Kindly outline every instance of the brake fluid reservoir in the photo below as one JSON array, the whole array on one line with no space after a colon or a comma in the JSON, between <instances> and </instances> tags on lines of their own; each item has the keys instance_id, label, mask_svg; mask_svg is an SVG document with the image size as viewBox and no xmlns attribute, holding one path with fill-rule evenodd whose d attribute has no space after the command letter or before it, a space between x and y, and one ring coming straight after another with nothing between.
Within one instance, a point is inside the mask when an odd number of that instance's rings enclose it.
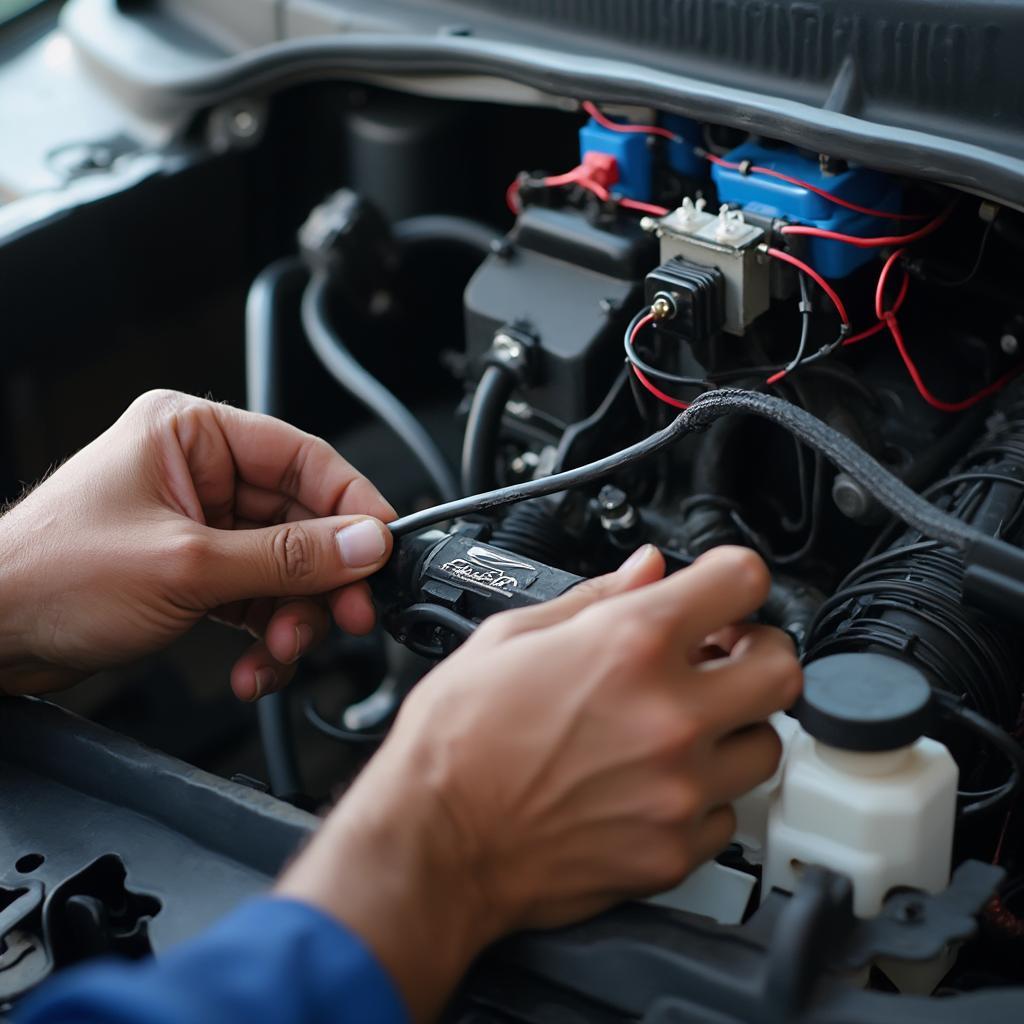
<instances>
[{"instance_id":1,"label":"brake fluid reservoir","mask_svg":"<svg viewBox=\"0 0 1024 1024\"><path fill-rule=\"evenodd\" d=\"M900 885L937 893L949 883L959 770L945 746L922 735L929 723L931 692L927 681L915 667L885 655L838 654L812 663L805 670L804 693L796 709L800 727L789 743L781 785L769 815L763 892L776 888L792 892L805 865L820 865L847 876L853 883L854 912L863 918L877 914L888 891Z\"/></svg>"}]
</instances>

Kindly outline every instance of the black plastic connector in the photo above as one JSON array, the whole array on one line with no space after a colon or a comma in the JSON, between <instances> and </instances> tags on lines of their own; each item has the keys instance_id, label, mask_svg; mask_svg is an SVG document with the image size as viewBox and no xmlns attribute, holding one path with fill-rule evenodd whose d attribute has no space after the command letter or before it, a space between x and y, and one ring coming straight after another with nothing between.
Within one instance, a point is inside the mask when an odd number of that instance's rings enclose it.
<instances>
[{"instance_id":1,"label":"black plastic connector","mask_svg":"<svg viewBox=\"0 0 1024 1024\"><path fill-rule=\"evenodd\" d=\"M966 602L1009 621L1024 623L1024 551L998 538L979 537L964 550L963 592Z\"/></svg>"},{"instance_id":2,"label":"black plastic connector","mask_svg":"<svg viewBox=\"0 0 1024 1024\"><path fill-rule=\"evenodd\" d=\"M341 189L331 194L312 210L298 231L298 240L301 256L311 271L326 273L337 287L345 291L347 300L359 308L390 281L399 266L400 254L386 218L371 202L350 189Z\"/></svg>"},{"instance_id":3,"label":"black plastic connector","mask_svg":"<svg viewBox=\"0 0 1024 1024\"><path fill-rule=\"evenodd\" d=\"M716 268L695 264L676 256L647 275L645 282L645 295L648 305L653 306L659 297L664 297L673 311L659 321L661 328L692 343L705 341L720 332L725 322L725 286L723 274Z\"/></svg>"}]
</instances>

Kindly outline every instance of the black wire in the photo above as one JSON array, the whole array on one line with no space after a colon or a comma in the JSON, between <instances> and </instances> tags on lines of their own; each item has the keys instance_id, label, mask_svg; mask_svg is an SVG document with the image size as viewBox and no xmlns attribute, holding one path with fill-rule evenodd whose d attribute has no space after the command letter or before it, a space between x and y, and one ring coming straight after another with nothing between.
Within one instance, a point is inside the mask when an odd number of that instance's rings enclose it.
<instances>
[{"instance_id":1,"label":"black wire","mask_svg":"<svg viewBox=\"0 0 1024 1024\"><path fill-rule=\"evenodd\" d=\"M804 356L809 339L811 309L804 274L800 276L802 325L796 357L788 364L760 365L713 372L702 378L683 376L656 367L645 361L637 353L631 337L641 320L650 313L650 306L640 310L631 320L624 333L624 348L627 361L647 376L676 386L712 389L724 384L750 377L771 376L783 370L787 375L815 364L831 355L841 346L846 334L842 332L834 341L822 346L810 356Z\"/></svg>"},{"instance_id":2,"label":"black wire","mask_svg":"<svg viewBox=\"0 0 1024 1024\"><path fill-rule=\"evenodd\" d=\"M446 656L451 651L439 638L433 643L424 642L411 634L414 630L424 625L428 625L448 630L461 640L467 639L477 629L477 623L445 607L424 602L412 605L402 610L394 620L394 628L402 634L401 641L408 648L423 657L437 660Z\"/></svg>"},{"instance_id":3,"label":"black wire","mask_svg":"<svg viewBox=\"0 0 1024 1024\"><path fill-rule=\"evenodd\" d=\"M283 310L289 297L297 297L307 273L298 257L288 257L269 264L254 280L247 295L245 315L246 361L246 388L247 406L251 411L274 416L281 415L280 374ZM271 791L276 796L289 799L302 792L301 775L290 724L288 690L266 695L256 703L258 729Z\"/></svg>"},{"instance_id":4,"label":"black wire","mask_svg":"<svg viewBox=\"0 0 1024 1024\"><path fill-rule=\"evenodd\" d=\"M646 375L651 376L672 384L683 386L708 388L714 385L709 379L682 376L654 367L642 360L637 354L632 339L633 334L641 320L650 313L650 306L643 309L635 315L626 329L624 336L624 347L627 359L630 363Z\"/></svg>"},{"instance_id":5,"label":"black wire","mask_svg":"<svg viewBox=\"0 0 1024 1024\"><path fill-rule=\"evenodd\" d=\"M801 332L797 351L791 362L785 366L783 371L788 375L798 368L803 361L809 338L811 307L806 281L806 276L801 270L798 274L798 279L801 297L800 301L801 321Z\"/></svg>"},{"instance_id":6,"label":"black wire","mask_svg":"<svg viewBox=\"0 0 1024 1024\"><path fill-rule=\"evenodd\" d=\"M329 323L327 299L330 281L326 274L319 272L313 275L303 294L301 305L301 320L311 347L323 366L339 385L390 428L406 446L423 468L441 498L454 499L461 491L446 459L429 433L405 405L359 363Z\"/></svg>"},{"instance_id":7,"label":"black wire","mask_svg":"<svg viewBox=\"0 0 1024 1024\"><path fill-rule=\"evenodd\" d=\"M807 535L802 545L794 551L780 555L775 554L772 559L775 564L782 565L790 565L804 558L813 548L818 538L820 531L821 516L816 514L823 495L824 477L824 461L820 454L815 454L814 461L813 481L810 502L810 522Z\"/></svg>"},{"instance_id":8,"label":"black wire","mask_svg":"<svg viewBox=\"0 0 1024 1024\"><path fill-rule=\"evenodd\" d=\"M986 253L987 245L992 233L996 218L989 220L982 234L977 254L973 265L967 274L961 278L950 281L944 281L940 279L931 279L928 283L933 283L943 288L959 288L971 282L980 270Z\"/></svg>"},{"instance_id":9,"label":"black wire","mask_svg":"<svg viewBox=\"0 0 1024 1024\"><path fill-rule=\"evenodd\" d=\"M502 241L501 233L485 223L461 216L448 214L426 214L413 216L397 222L392 226L393 237L406 249L417 246L446 245L461 246L483 257L500 248Z\"/></svg>"},{"instance_id":10,"label":"black wire","mask_svg":"<svg viewBox=\"0 0 1024 1024\"><path fill-rule=\"evenodd\" d=\"M477 384L466 421L461 463L462 493L472 493L487 489L495 484L495 470L503 415L506 405L519 383L518 374L510 367L496 363L486 366Z\"/></svg>"},{"instance_id":11,"label":"black wire","mask_svg":"<svg viewBox=\"0 0 1024 1024\"><path fill-rule=\"evenodd\" d=\"M1024 748L1011 736L1000 727L972 709L966 707L956 698L942 691L934 691L938 707L950 718L962 724L1003 754L1010 764L1010 774L1004 784L991 790L958 793L961 799L980 797L962 805L959 812L961 817L971 817L991 811L1016 794L1024 781Z\"/></svg>"},{"instance_id":12,"label":"black wire","mask_svg":"<svg viewBox=\"0 0 1024 1024\"><path fill-rule=\"evenodd\" d=\"M797 475L797 488L800 498L800 514L798 519L792 519L787 515L782 515L780 522L784 530L789 533L797 534L807 528L809 518L816 509L813 505L813 482L809 484L809 477L807 469L807 455L804 445L794 436L793 441ZM779 381L782 396L788 398L787 392L791 389L797 401L806 406L805 396L801 394L799 384L791 381ZM816 472L821 469L817 462L814 467Z\"/></svg>"},{"instance_id":13,"label":"black wire","mask_svg":"<svg viewBox=\"0 0 1024 1024\"><path fill-rule=\"evenodd\" d=\"M423 625L429 625L446 629L462 640L466 640L474 633L478 624L472 620L440 605L425 602L411 605L406 608L396 617L395 624L401 630L411 630Z\"/></svg>"},{"instance_id":14,"label":"black wire","mask_svg":"<svg viewBox=\"0 0 1024 1024\"><path fill-rule=\"evenodd\" d=\"M750 547L759 552L767 559L773 558L771 544L743 519L740 507L735 501L723 495L708 493L698 493L690 496L681 503L680 511L684 517L695 508L710 507L723 511Z\"/></svg>"},{"instance_id":15,"label":"black wire","mask_svg":"<svg viewBox=\"0 0 1024 1024\"><path fill-rule=\"evenodd\" d=\"M811 496L808 492L808 478L806 453L801 442L793 437L794 453L796 462L797 480L797 488L800 498L800 513L798 518L792 519L785 513L779 522L787 533L798 534L807 527L811 500Z\"/></svg>"},{"instance_id":16,"label":"black wire","mask_svg":"<svg viewBox=\"0 0 1024 1024\"><path fill-rule=\"evenodd\" d=\"M970 471L951 476L936 482L923 491L922 495L929 498L933 495L942 491L953 485L968 482L975 483L981 481L987 481L1024 488L1024 479L1019 479L995 472L979 471Z\"/></svg>"}]
</instances>

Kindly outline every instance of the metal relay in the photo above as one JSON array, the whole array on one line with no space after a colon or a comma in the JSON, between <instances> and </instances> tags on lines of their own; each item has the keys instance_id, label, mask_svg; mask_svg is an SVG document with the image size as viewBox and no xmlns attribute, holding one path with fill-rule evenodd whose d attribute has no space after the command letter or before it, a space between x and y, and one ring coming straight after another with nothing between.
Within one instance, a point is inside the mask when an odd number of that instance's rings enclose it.
<instances>
[{"instance_id":1,"label":"metal relay","mask_svg":"<svg viewBox=\"0 0 1024 1024\"><path fill-rule=\"evenodd\" d=\"M724 299L724 332L736 335L744 334L746 327L770 307L770 268L768 260L758 249L764 238L764 230L745 221L742 211L723 208L717 215L706 211L703 201L686 198L678 209L659 219L646 222L660 240L660 257L663 264L679 257L690 263L716 268L722 275Z\"/></svg>"}]
</instances>

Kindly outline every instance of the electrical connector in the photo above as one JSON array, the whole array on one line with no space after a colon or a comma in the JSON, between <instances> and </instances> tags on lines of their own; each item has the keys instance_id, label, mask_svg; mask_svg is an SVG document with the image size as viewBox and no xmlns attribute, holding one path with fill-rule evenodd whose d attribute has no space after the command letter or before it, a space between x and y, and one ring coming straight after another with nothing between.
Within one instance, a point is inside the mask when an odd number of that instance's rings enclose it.
<instances>
[{"instance_id":1,"label":"electrical connector","mask_svg":"<svg viewBox=\"0 0 1024 1024\"><path fill-rule=\"evenodd\" d=\"M615 191L622 196L633 200L650 201L652 192L653 156L645 134L626 133L612 130L591 119L579 132L581 163L588 167L595 158L611 158L616 166ZM596 176L591 175L591 179L603 184Z\"/></svg>"}]
</instances>

